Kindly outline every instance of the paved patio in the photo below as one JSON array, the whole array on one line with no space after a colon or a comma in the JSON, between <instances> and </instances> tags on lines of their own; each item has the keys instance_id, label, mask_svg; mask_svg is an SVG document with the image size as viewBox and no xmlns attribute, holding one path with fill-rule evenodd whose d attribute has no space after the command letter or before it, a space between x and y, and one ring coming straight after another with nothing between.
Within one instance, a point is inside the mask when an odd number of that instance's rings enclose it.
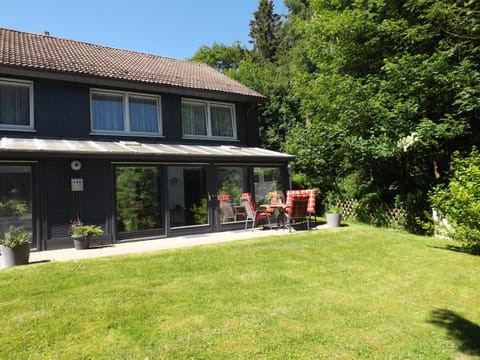
<instances>
[{"instance_id":1,"label":"paved patio","mask_svg":"<svg viewBox=\"0 0 480 360\"><path fill-rule=\"evenodd\" d=\"M288 230L284 229L276 230L257 230L253 231L237 230L224 232L182 236L147 240L117 243L110 245L93 247L85 250L77 250L70 248L33 252L30 255L30 263L56 261L67 261L90 258L94 258L110 256L151 252L163 250L181 248L243 240L268 236L277 236L290 234ZM0 267L4 267L1 262Z\"/></svg>"}]
</instances>

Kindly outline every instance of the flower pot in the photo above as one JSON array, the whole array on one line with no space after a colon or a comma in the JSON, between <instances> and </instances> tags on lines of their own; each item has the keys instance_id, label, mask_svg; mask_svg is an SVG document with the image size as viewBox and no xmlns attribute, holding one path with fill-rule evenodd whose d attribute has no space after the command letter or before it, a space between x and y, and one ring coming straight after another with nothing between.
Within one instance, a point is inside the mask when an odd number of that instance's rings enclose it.
<instances>
[{"instance_id":1,"label":"flower pot","mask_svg":"<svg viewBox=\"0 0 480 360\"><path fill-rule=\"evenodd\" d=\"M74 244L75 249L77 250L88 249L90 244L90 237L86 237L82 235L74 235L70 236L72 237Z\"/></svg>"},{"instance_id":2,"label":"flower pot","mask_svg":"<svg viewBox=\"0 0 480 360\"><path fill-rule=\"evenodd\" d=\"M7 247L3 245L0 245L0 249L2 256L4 267L7 268L19 265L25 265L29 263L30 247L30 243L19 245L13 248Z\"/></svg>"},{"instance_id":3,"label":"flower pot","mask_svg":"<svg viewBox=\"0 0 480 360\"><path fill-rule=\"evenodd\" d=\"M337 213L332 213L328 214L327 212L326 216L327 224L328 227L340 227L341 221L341 215L343 214Z\"/></svg>"}]
</instances>

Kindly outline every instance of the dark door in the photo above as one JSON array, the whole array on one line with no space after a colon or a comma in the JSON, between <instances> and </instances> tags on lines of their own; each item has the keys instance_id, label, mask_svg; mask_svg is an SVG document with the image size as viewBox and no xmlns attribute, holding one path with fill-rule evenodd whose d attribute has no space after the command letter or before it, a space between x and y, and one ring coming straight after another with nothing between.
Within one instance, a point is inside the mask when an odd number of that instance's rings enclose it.
<instances>
[{"instance_id":1,"label":"dark door","mask_svg":"<svg viewBox=\"0 0 480 360\"><path fill-rule=\"evenodd\" d=\"M213 231L213 225L215 222L215 216L212 207L214 205L213 171L211 167L199 165L186 165L184 166L171 166L167 167L167 191L168 197L167 201L170 219L169 218L170 226L173 230L178 229L198 228L203 231Z\"/></svg>"}]
</instances>

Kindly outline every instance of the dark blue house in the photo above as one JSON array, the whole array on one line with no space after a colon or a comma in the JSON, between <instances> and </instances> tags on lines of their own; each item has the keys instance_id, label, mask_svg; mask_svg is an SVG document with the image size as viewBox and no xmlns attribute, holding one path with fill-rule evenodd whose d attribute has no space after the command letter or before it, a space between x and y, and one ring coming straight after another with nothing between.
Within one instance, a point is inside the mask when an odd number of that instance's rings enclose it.
<instances>
[{"instance_id":1,"label":"dark blue house","mask_svg":"<svg viewBox=\"0 0 480 360\"><path fill-rule=\"evenodd\" d=\"M33 247L39 250L71 245L69 226L72 220L79 219L85 223L101 225L105 231L104 241L118 242L125 239L166 238L179 234L221 231L243 226L243 218L234 212L241 193L250 192L258 203L262 203L269 192L286 189L288 185L288 164L293 156L258 148L257 104L264 100L262 95L202 64L7 29L0 29L0 234L4 233L9 225L22 225L33 232ZM223 212L219 199L230 198L233 211Z\"/></svg>"}]
</instances>

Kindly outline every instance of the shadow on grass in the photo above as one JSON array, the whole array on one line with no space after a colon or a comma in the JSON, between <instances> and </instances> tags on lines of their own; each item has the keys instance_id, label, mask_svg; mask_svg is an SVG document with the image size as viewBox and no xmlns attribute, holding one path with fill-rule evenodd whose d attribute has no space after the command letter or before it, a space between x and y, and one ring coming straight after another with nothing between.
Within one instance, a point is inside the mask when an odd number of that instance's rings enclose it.
<instances>
[{"instance_id":1,"label":"shadow on grass","mask_svg":"<svg viewBox=\"0 0 480 360\"><path fill-rule=\"evenodd\" d=\"M460 253L463 253L475 256L480 256L480 249L478 248L470 248L462 246L452 245L447 245L443 247L435 246L432 247L432 248L444 250L447 250Z\"/></svg>"},{"instance_id":2,"label":"shadow on grass","mask_svg":"<svg viewBox=\"0 0 480 360\"><path fill-rule=\"evenodd\" d=\"M456 340L459 345L459 350L470 355L480 355L480 326L466 319L452 311L447 309L438 309L433 311L432 312L429 322L437 326L445 328L450 336Z\"/></svg>"}]
</instances>

